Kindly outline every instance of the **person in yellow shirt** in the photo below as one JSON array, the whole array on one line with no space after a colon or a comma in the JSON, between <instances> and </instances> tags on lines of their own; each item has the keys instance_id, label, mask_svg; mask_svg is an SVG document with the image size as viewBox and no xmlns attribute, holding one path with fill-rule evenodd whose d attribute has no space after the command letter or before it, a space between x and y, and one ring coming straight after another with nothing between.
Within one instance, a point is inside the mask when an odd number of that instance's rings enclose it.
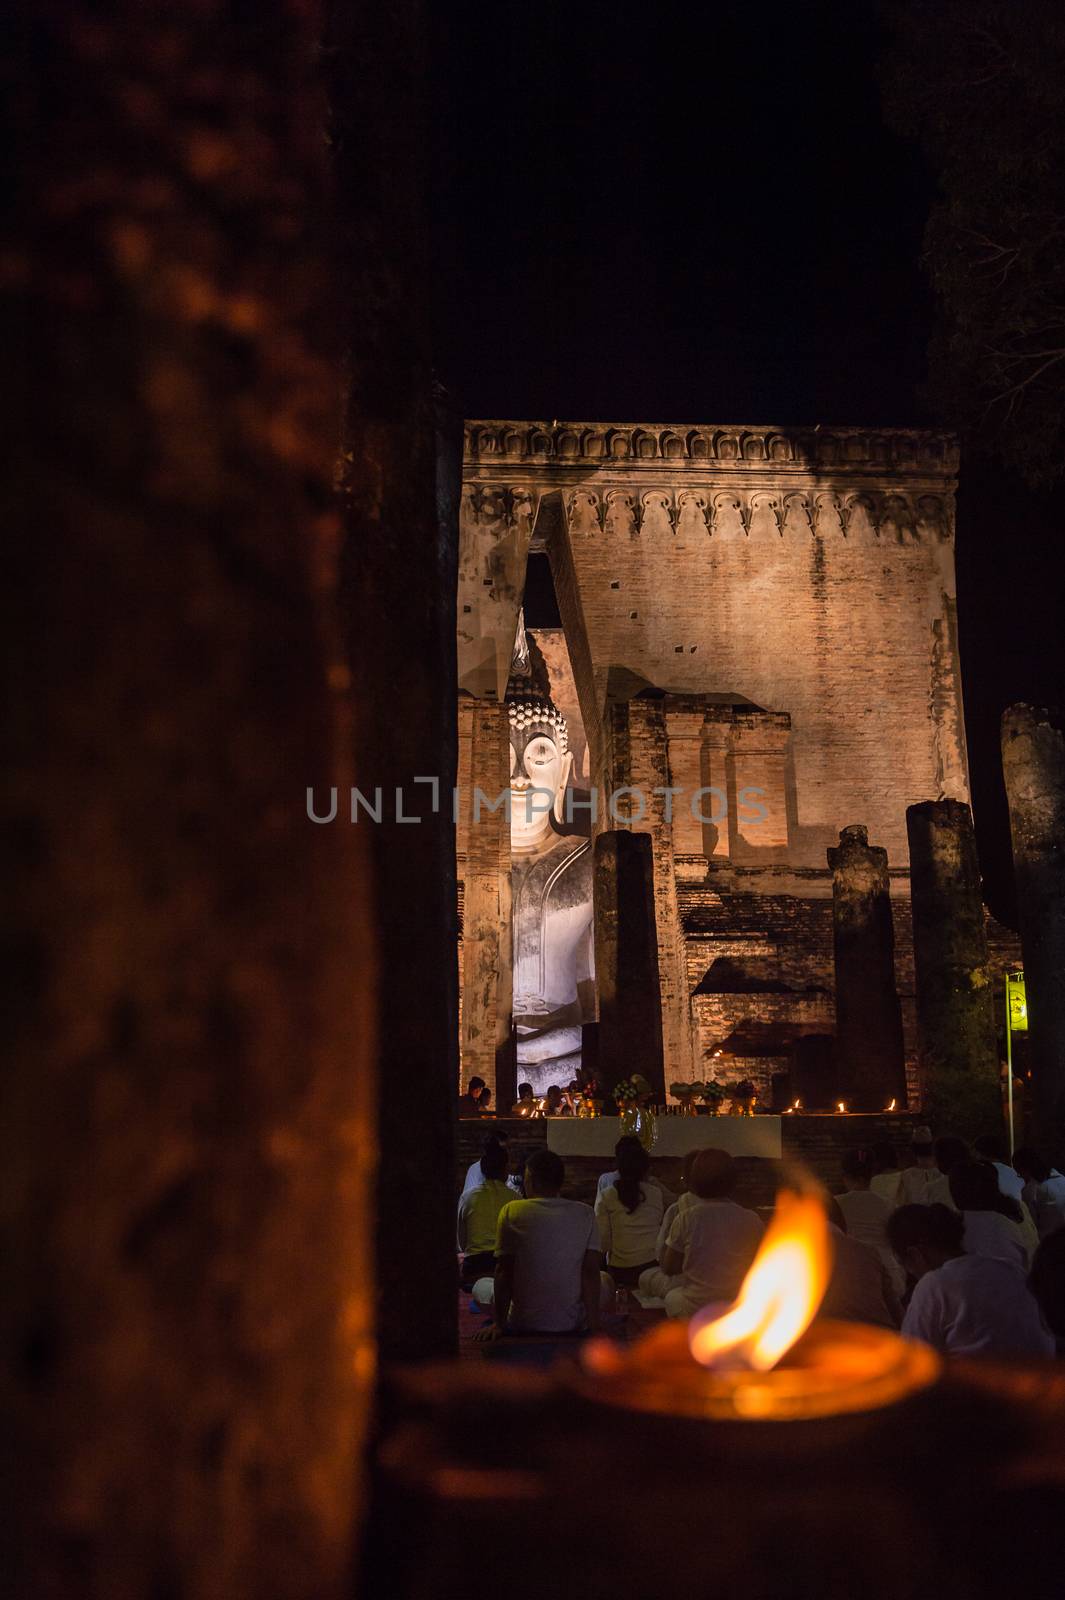
<instances>
[{"instance_id":1,"label":"person in yellow shirt","mask_svg":"<svg viewBox=\"0 0 1065 1600\"><path fill-rule=\"evenodd\" d=\"M482 1180L476 1187L465 1190L458 1203L457 1224L457 1244L463 1258L460 1271L460 1285L469 1289L479 1278L493 1275L495 1264L494 1254L499 1213L504 1205L515 1199L514 1191L507 1185L508 1153L500 1141L486 1141L480 1161Z\"/></svg>"}]
</instances>

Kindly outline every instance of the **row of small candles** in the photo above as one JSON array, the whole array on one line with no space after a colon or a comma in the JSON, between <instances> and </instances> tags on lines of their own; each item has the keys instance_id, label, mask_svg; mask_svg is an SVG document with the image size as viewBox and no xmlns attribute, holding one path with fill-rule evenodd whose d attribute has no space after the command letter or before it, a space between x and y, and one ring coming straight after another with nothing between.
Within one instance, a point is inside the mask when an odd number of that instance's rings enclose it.
<instances>
[{"instance_id":1,"label":"row of small candles","mask_svg":"<svg viewBox=\"0 0 1065 1600\"><path fill-rule=\"evenodd\" d=\"M800 1114L803 1110L801 1098L797 1098L792 1105L786 1108L785 1115ZM871 1114L869 1113L853 1113L849 1112L845 1101L837 1101L835 1114L840 1115ZM883 1114L895 1113L897 1106L897 1100L893 1097L883 1109Z\"/></svg>"},{"instance_id":2,"label":"row of small candles","mask_svg":"<svg viewBox=\"0 0 1065 1600\"><path fill-rule=\"evenodd\" d=\"M516 1114L521 1117L534 1119L550 1115L548 1101L544 1098L523 1103ZM591 1101L575 1096L572 1106L574 1115L591 1118L601 1115L600 1108L601 1102ZM668 1103L662 1106L651 1106L649 1110L659 1115L682 1115L682 1107L678 1104ZM795 1115L804 1113L801 1098L797 1098L794 1103L785 1109L784 1115ZM841 1100L836 1105L835 1115L861 1115L870 1113L849 1113L846 1103ZM893 1098L883 1109L883 1114L895 1113L898 1102Z\"/></svg>"}]
</instances>

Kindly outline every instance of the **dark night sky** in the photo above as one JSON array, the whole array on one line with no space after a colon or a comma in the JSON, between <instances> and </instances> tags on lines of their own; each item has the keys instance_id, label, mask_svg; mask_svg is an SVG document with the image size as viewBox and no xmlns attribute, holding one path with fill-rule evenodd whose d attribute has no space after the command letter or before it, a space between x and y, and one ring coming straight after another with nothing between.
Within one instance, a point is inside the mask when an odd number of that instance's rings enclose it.
<instances>
[{"instance_id":1,"label":"dark night sky","mask_svg":"<svg viewBox=\"0 0 1065 1600\"><path fill-rule=\"evenodd\" d=\"M882 47L875 6L866 0L798 4L661 0L639 6L592 0L542 0L537 6L453 0L437 12L437 364L442 379L465 416L719 422L920 425L938 422L921 397L933 305L920 262L922 231L935 189L920 151L884 126L878 73ZM1063 522L1000 470L971 453L963 457L957 553L963 664L975 812L988 893L1000 916L1012 916L1008 829L997 754L997 716L1012 698L1060 699L1060 650L1047 647L1059 630L1057 595L1043 577L1046 550Z\"/></svg>"}]
</instances>

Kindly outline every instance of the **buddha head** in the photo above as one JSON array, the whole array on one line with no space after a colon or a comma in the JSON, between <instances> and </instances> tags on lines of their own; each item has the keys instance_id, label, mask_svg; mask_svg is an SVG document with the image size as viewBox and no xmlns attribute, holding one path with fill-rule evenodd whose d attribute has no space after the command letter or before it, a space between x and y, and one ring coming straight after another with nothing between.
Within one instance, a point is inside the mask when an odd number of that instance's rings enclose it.
<instances>
[{"instance_id":1,"label":"buddha head","mask_svg":"<svg viewBox=\"0 0 1065 1600\"><path fill-rule=\"evenodd\" d=\"M548 842L552 835L551 818L562 821L564 797L572 765L566 721L549 699L528 695L509 700L511 841L512 849L519 852L536 850Z\"/></svg>"}]
</instances>

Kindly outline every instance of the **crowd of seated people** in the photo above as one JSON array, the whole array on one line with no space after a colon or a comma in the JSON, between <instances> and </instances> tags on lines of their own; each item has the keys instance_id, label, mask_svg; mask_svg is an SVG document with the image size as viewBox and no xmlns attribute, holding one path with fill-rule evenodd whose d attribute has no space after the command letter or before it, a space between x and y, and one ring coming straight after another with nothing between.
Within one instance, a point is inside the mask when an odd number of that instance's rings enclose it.
<instances>
[{"instance_id":1,"label":"crowd of seated people","mask_svg":"<svg viewBox=\"0 0 1065 1600\"><path fill-rule=\"evenodd\" d=\"M1065 1180L1035 1149L1018 1147L1011 1163L1001 1135L987 1134L970 1145L953 1134L933 1139L928 1128L918 1128L902 1168L889 1145L848 1153L842 1162L845 1193L836 1197L852 1234L884 1255L885 1245L903 1278L902 1333L929 1342L945 1354L1046 1355L1065 1347ZM853 1195L868 1190L868 1198L856 1203Z\"/></svg>"},{"instance_id":2,"label":"crowd of seated people","mask_svg":"<svg viewBox=\"0 0 1065 1600\"><path fill-rule=\"evenodd\" d=\"M935 1139L919 1128L901 1167L890 1146L846 1152L842 1162L842 1192L827 1202L834 1265L819 1314L895 1328L947 1354L1046 1355L1065 1350L1065 1178L1036 1151L1022 1146L1007 1164L1003 1146L991 1135L971 1147L954 1135ZM482 1337L495 1340L507 1333L566 1335L595 1330L618 1290L635 1290L642 1305L661 1306L667 1316L686 1318L707 1305L733 1302L763 1238L763 1220L735 1198L737 1169L732 1157L715 1147L690 1152L685 1159L679 1196L661 1184L639 1139L627 1135L615 1146L615 1167L600 1177L593 1207L563 1196L564 1166L557 1154L541 1146L523 1162L501 1132L487 1136L480 1159L470 1166L457 1213L461 1284L493 1318Z\"/></svg>"},{"instance_id":3,"label":"crowd of seated people","mask_svg":"<svg viewBox=\"0 0 1065 1600\"><path fill-rule=\"evenodd\" d=\"M550 1085L542 1097L537 1097L532 1085L526 1082L518 1085L518 1097L509 1110L511 1115L520 1117L543 1116L571 1116L575 1114L581 1092L578 1080L574 1080L564 1088L556 1084ZM466 1091L458 1097L457 1108L460 1119L495 1117L496 1113L491 1089L479 1075L470 1078Z\"/></svg>"},{"instance_id":4,"label":"crowd of seated people","mask_svg":"<svg viewBox=\"0 0 1065 1600\"><path fill-rule=\"evenodd\" d=\"M965 1214L939 1203L927 1205L906 1204L892 1214L888 1232L901 1262L916 1280L901 1323L902 1334L924 1341L947 1355L1047 1356L1055 1353L1055 1339L1042 1314L1041 1309L1017 1258L969 1251L964 1242L969 1227Z\"/></svg>"}]
</instances>

